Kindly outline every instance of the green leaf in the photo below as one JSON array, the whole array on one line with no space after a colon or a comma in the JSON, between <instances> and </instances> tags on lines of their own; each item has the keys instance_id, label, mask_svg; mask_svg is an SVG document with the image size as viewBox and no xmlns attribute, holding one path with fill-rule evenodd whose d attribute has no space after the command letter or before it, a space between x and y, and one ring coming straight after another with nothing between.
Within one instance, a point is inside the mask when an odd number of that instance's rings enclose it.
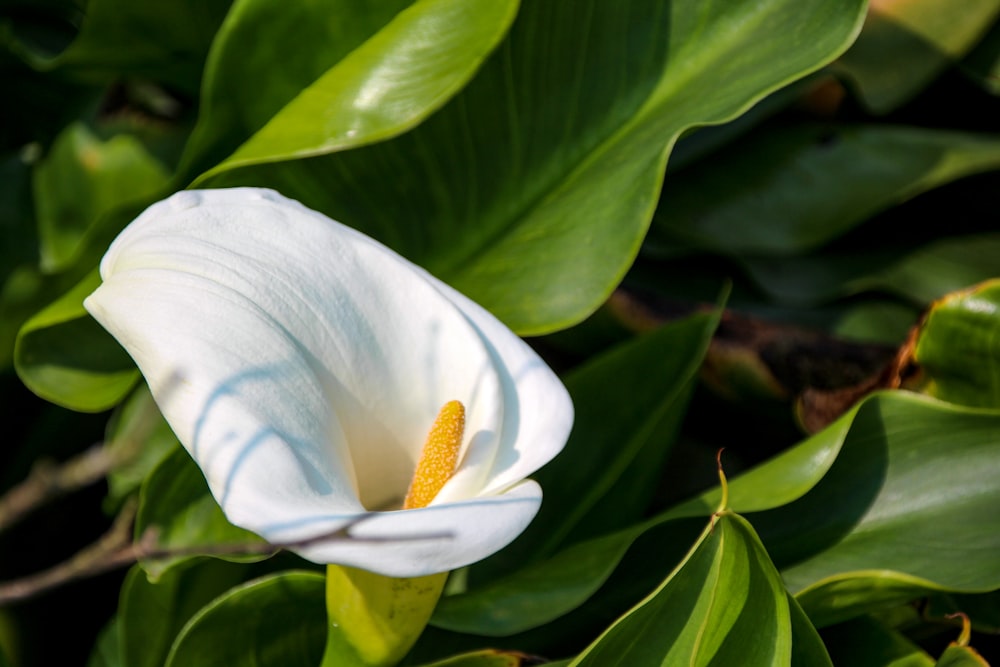
<instances>
[{"instance_id":1,"label":"green leaf","mask_svg":"<svg viewBox=\"0 0 1000 667\"><path fill-rule=\"evenodd\" d=\"M327 156L224 173L210 181L210 185L269 185L381 240L480 302L521 334L547 333L579 321L602 303L633 261L656 204L669 148L686 128L734 118L768 93L817 68L843 50L857 31L864 3L860 0L770 0L754 3L674 3L658 0L631 3L626 11L615 3L550 1L525 4L506 39L465 89L417 128L390 141Z\"/></svg>"},{"instance_id":2,"label":"green leaf","mask_svg":"<svg viewBox=\"0 0 1000 667\"><path fill-rule=\"evenodd\" d=\"M74 288L32 317L22 326L15 343L14 362L18 375L27 387L44 399L70 409L87 412L98 412L109 409L122 400L136 383L139 375L131 359L120 346L84 309L82 301L101 283L96 269Z\"/></svg>"},{"instance_id":3,"label":"green leaf","mask_svg":"<svg viewBox=\"0 0 1000 667\"><path fill-rule=\"evenodd\" d=\"M786 123L762 129L727 147L725 151L668 177L665 185L668 197L654 218L648 243L668 248L678 240L705 250L726 254L791 255L811 250L839 237L878 212L932 188L967 175L1000 167L1000 136L882 125L842 126L808 123L790 125Z\"/></svg>"},{"instance_id":4,"label":"green leaf","mask_svg":"<svg viewBox=\"0 0 1000 667\"><path fill-rule=\"evenodd\" d=\"M324 577L318 574L303 572L288 572L262 578L232 590L205 607L188 622L174 644L167 660L166 667L217 667L221 665L253 665L257 667L316 667L322 658L327 628L324 595Z\"/></svg>"},{"instance_id":5,"label":"green leaf","mask_svg":"<svg viewBox=\"0 0 1000 667\"><path fill-rule=\"evenodd\" d=\"M870 617L864 616L825 629L823 635L835 665L846 667L933 667L935 661L919 647L894 630L888 628Z\"/></svg>"},{"instance_id":6,"label":"green leaf","mask_svg":"<svg viewBox=\"0 0 1000 667\"><path fill-rule=\"evenodd\" d=\"M232 0L173 0L169 2L148 2L136 3L125 0L90 0L87 4L85 19L78 36L65 51L53 58L35 57L30 59L33 65L44 70L59 69L88 81L109 81L124 75L151 79L171 86L189 94L196 93L210 44L229 7Z\"/></svg>"},{"instance_id":7,"label":"green leaf","mask_svg":"<svg viewBox=\"0 0 1000 667\"><path fill-rule=\"evenodd\" d=\"M792 653L792 622L785 590L778 574L749 524L736 514L724 513L713 522L685 560L655 591L614 624L572 663L573 667L627 665L634 667L672 665L789 665Z\"/></svg>"},{"instance_id":8,"label":"green leaf","mask_svg":"<svg viewBox=\"0 0 1000 667\"><path fill-rule=\"evenodd\" d=\"M108 495L104 504L107 509L114 509L128 496L137 491L145 478L164 458L179 446L178 440L158 410L145 383L140 383L134 392L117 410L109 423L107 437L109 452L120 462L108 474Z\"/></svg>"},{"instance_id":9,"label":"green leaf","mask_svg":"<svg viewBox=\"0 0 1000 667\"><path fill-rule=\"evenodd\" d=\"M797 601L785 591L790 613L792 636L792 644L791 667L833 667L834 664L821 637ZM851 667L862 667L852 663Z\"/></svg>"},{"instance_id":10,"label":"green leaf","mask_svg":"<svg viewBox=\"0 0 1000 667\"><path fill-rule=\"evenodd\" d=\"M126 667L129 663L125 662L121 649L120 639L121 619L117 614L107 623L98 636L93 649L87 663L87 667ZM7 667L7 663L4 659L3 651L0 649L0 667Z\"/></svg>"},{"instance_id":11,"label":"green leaf","mask_svg":"<svg viewBox=\"0 0 1000 667\"><path fill-rule=\"evenodd\" d=\"M1000 12L1000 3L996 0L970 0L964 3L961 12L956 12L950 0L926 0L910 1L891 0L874 5L863 30L854 46L836 63L835 70L847 76L857 89L861 101L875 114L887 113L907 102L949 65L965 54L988 29Z\"/></svg>"},{"instance_id":12,"label":"green leaf","mask_svg":"<svg viewBox=\"0 0 1000 667\"><path fill-rule=\"evenodd\" d=\"M257 547L264 541L254 534L230 523L209 491L202 472L184 449L177 448L165 458L146 479L140 491L140 502L135 527L135 535L138 540L149 527L157 528L157 546L168 548L192 548L224 544L244 544ZM192 555L167 559L144 561L140 563L151 578L156 579ZM253 555L227 555L220 558L240 562L260 560L267 556Z\"/></svg>"},{"instance_id":13,"label":"green leaf","mask_svg":"<svg viewBox=\"0 0 1000 667\"><path fill-rule=\"evenodd\" d=\"M828 625L883 606L938 591L979 592L1000 588L1000 566L990 554L1000 546L1000 519L989 509L1000 500L1000 488L995 483L995 464L1000 448L995 436L1000 424L1000 414L956 406L903 391L870 396L821 433L730 482L730 503L734 510L747 513L790 589L817 626ZM667 517L709 513L720 495L716 489L670 512Z\"/></svg>"},{"instance_id":14,"label":"green leaf","mask_svg":"<svg viewBox=\"0 0 1000 667\"><path fill-rule=\"evenodd\" d=\"M918 248L906 247L832 252L800 257L756 259L743 260L743 265L753 280L771 297L784 303L796 305L816 305L841 297L868 291L893 293L921 306L945 295L1000 274L1000 234L977 234L938 239Z\"/></svg>"},{"instance_id":15,"label":"green leaf","mask_svg":"<svg viewBox=\"0 0 1000 667\"><path fill-rule=\"evenodd\" d=\"M471 77L507 31L517 11L517 0L419 0L412 2L301 91L228 158L202 176L199 181L221 171L251 165L325 154L380 141L412 128L452 97ZM224 48L234 48L236 34L229 32ZM259 91L260 79L248 82L255 93ZM211 115L204 126L214 129ZM214 73L217 77L224 67L220 64ZM300 25L301 15L292 18Z\"/></svg>"},{"instance_id":16,"label":"green leaf","mask_svg":"<svg viewBox=\"0 0 1000 667\"><path fill-rule=\"evenodd\" d=\"M145 201L162 191L169 177L164 167L150 155L137 139L128 135L118 135L105 142L100 140L81 123L73 123L58 136L47 154L34 170L33 187L39 231L41 269L46 272L54 272L67 267L73 260L88 230L106 213L114 208Z\"/></svg>"},{"instance_id":17,"label":"green leaf","mask_svg":"<svg viewBox=\"0 0 1000 667\"><path fill-rule=\"evenodd\" d=\"M238 2L219 35L208 64L202 114L186 153L184 173L209 166L229 155L208 174L241 166L332 152L382 140L414 126L445 102L467 82L506 32L517 11L517 0L400 0L362 5L341 1L305 5L292 12L276 0L245 0Z\"/></svg>"},{"instance_id":18,"label":"green leaf","mask_svg":"<svg viewBox=\"0 0 1000 667\"><path fill-rule=\"evenodd\" d=\"M970 289L952 294L933 304L920 327L913 358L921 368L922 391L950 402L979 407L1000 407L1000 348L996 343L1000 320L1000 280L993 280Z\"/></svg>"},{"instance_id":19,"label":"green leaf","mask_svg":"<svg viewBox=\"0 0 1000 667\"><path fill-rule=\"evenodd\" d=\"M212 559L188 560L184 566L176 567L167 572L154 583L150 582L145 571L140 566L134 566L127 575L120 594L118 631L122 657L121 664L131 667L162 667L175 638L190 618L213 599L241 582L245 573L244 568Z\"/></svg>"},{"instance_id":20,"label":"green leaf","mask_svg":"<svg viewBox=\"0 0 1000 667\"><path fill-rule=\"evenodd\" d=\"M935 667L989 667L989 664L971 647L952 645L947 648L935 664Z\"/></svg>"}]
</instances>

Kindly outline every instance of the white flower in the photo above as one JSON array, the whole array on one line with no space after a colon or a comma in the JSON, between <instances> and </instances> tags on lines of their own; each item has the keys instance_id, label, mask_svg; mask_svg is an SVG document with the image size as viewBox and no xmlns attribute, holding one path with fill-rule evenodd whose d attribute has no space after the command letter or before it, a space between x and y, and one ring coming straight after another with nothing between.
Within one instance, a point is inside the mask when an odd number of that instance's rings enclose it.
<instances>
[{"instance_id":1,"label":"white flower","mask_svg":"<svg viewBox=\"0 0 1000 667\"><path fill-rule=\"evenodd\" d=\"M526 477L561 451L572 425L572 406L564 386L534 352L487 311L379 243L270 190L241 188L182 192L149 208L116 239L101 263L102 285L84 302L87 309L133 356L176 435L204 472L210 488L229 520L274 542L299 541L330 532L373 509L378 512L351 529L354 536L388 538L378 542L332 540L303 547L299 553L314 562L350 565L392 576L418 576L453 569L480 560L511 542L533 518L541 502L541 488ZM437 410L453 399L466 405L466 427L457 471L428 507L397 510Z\"/></svg>"}]
</instances>

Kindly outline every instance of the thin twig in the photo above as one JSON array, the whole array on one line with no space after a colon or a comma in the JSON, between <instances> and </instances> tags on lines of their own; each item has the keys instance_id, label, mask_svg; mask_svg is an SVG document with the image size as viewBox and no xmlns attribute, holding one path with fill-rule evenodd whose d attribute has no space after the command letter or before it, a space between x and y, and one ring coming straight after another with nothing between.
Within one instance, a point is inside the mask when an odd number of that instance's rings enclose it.
<instances>
[{"instance_id":1,"label":"thin twig","mask_svg":"<svg viewBox=\"0 0 1000 667\"><path fill-rule=\"evenodd\" d=\"M371 543L450 538L453 534L445 532L391 537L368 537L351 535L350 530L376 513L363 514L337 530L296 541L278 543L260 542L231 543L178 547L157 547L158 532L154 526L145 530L138 541L131 542L131 527L136 511L136 503L132 501L126 504L108 532L97 541L67 560L47 570L8 582L0 582L0 607L35 596L75 580L94 576L144 560L160 560L192 556L209 556L270 555L281 549L301 549L320 542L335 540L346 540Z\"/></svg>"},{"instance_id":2,"label":"thin twig","mask_svg":"<svg viewBox=\"0 0 1000 667\"><path fill-rule=\"evenodd\" d=\"M6 530L34 510L62 496L90 485L102 479L120 462L120 458L112 454L103 443L91 447L85 451L60 465L47 461L41 461L35 464L27 478L0 497L0 532Z\"/></svg>"},{"instance_id":3,"label":"thin twig","mask_svg":"<svg viewBox=\"0 0 1000 667\"><path fill-rule=\"evenodd\" d=\"M44 460L36 463L26 479L0 496L0 533L8 529L33 511L63 496L91 485L106 477L115 469L135 457L143 444L155 428L159 413L153 401L150 397L140 408L133 422L133 428L114 440L97 443L83 452L60 464ZM167 391L171 391L176 379L172 377L168 380Z\"/></svg>"}]
</instances>

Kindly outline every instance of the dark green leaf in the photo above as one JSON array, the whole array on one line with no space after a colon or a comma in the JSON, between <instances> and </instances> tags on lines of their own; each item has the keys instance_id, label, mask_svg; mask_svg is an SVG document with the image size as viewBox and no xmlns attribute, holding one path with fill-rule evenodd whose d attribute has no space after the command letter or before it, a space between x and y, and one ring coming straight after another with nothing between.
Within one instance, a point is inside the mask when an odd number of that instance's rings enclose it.
<instances>
[{"instance_id":1,"label":"dark green leaf","mask_svg":"<svg viewBox=\"0 0 1000 667\"><path fill-rule=\"evenodd\" d=\"M320 574L301 572L288 572L259 579L231 591L205 607L188 622L174 644L165 667L210 667L245 665L257 667L317 667L323 655L327 626L324 598L325 578Z\"/></svg>"},{"instance_id":2,"label":"dark green leaf","mask_svg":"<svg viewBox=\"0 0 1000 667\"><path fill-rule=\"evenodd\" d=\"M933 667L934 661L929 655L898 632L886 627L870 617L864 616L825 629L823 635L834 663L838 667Z\"/></svg>"},{"instance_id":3,"label":"dark green leaf","mask_svg":"<svg viewBox=\"0 0 1000 667\"><path fill-rule=\"evenodd\" d=\"M124 498L136 491L150 472L170 453L179 446L178 440L159 412L146 385L141 382L134 392L118 409L110 421L106 440L111 453L120 462L108 475L108 496L106 502L108 508L117 507Z\"/></svg>"},{"instance_id":4,"label":"dark green leaf","mask_svg":"<svg viewBox=\"0 0 1000 667\"><path fill-rule=\"evenodd\" d=\"M187 561L184 565L171 569L154 583L148 580L146 572L139 566L132 567L123 584L120 597L118 633L124 665L131 667L162 667L175 638L190 618L213 599L241 582L245 572L242 567L216 560L200 559Z\"/></svg>"},{"instance_id":5,"label":"dark green leaf","mask_svg":"<svg viewBox=\"0 0 1000 667\"><path fill-rule=\"evenodd\" d=\"M115 615L101 631L97 638L96 642L87 663L87 667L125 667L129 664L125 661L121 651L120 636L121 623L119 617ZM7 667L7 663L4 659L3 651L0 649L0 667Z\"/></svg>"},{"instance_id":6,"label":"dark green leaf","mask_svg":"<svg viewBox=\"0 0 1000 667\"><path fill-rule=\"evenodd\" d=\"M667 178L665 185L666 199L654 218L649 243L669 247L672 238L719 253L782 256L809 251L838 237L878 212L944 183L974 173L1000 167L1000 137L919 128L872 125L845 126L783 123L750 134L721 153Z\"/></svg>"},{"instance_id":7,"label":"dark green leaf","mask_svg":"<svg viewBox=\"0 0 1000 667\"><path fill-rule=\"evenodd\" d=\"M232 525L208 490L203 474L185 450L178 448L166 457L145 480L140 493L140 503L134 533L138 540L147 528L154 527L158 530L158 547L186 548L223 544L244 544L257 547L263 540L250 532ZM184 561L185 556L163 560L145 561L140 563L152 579L158 578L171 568ZM234 556L225 556L226 560L245 561L260 560L262 556Z\"/></svg>"},{"instance_id":8,"label":"dark green leaf","mask_svg":"<svg viewBox=\"0 0 1000 667\"><path fill-rule=\"evenodd\" d=\"M232 0L176 0L169 2L129 2L125 0L90 0L87 4L86 17L78 36L64 52L51 59L36 57L32 59L34 65L43 69L58 68L88 80L107 81L125 75L147 78L166 84L192 95L197 92L208 50Z\"/></svg>"}]
</instances>

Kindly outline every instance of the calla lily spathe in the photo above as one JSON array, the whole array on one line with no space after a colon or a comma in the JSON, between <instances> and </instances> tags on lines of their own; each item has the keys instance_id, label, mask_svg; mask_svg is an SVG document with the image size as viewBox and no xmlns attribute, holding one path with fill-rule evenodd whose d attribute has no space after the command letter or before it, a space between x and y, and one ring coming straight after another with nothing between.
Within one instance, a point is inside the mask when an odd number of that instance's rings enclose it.
<instances>
[{"instance_id":1,"label":"calla lily spathe","mask_svg":"<svg viewBox=\"0 0 1000 667\"><path fill-rule=\"evenodd\" d=\"M396 577L418 576L453 569L481 559L505 546L529 524L541 502L541 487L526 477L562 450L572 424L572 404L562 383L528 346L480 306L375 241L269 189L183 191L149 208L117 237L100 265L103 284L84 302L87 309L131 353L176 435L204 472L210 489L230 521L277 543L300 541L336 530L372 509L377 512L352 528L352 534L380 541L329 540L301 548L301 555L316 562L349 565ZM405 493L428 430L441 406L454 399L463 402L468 415L458 470L428 507L408 510L391 509Z\"/></svg>"}]
</instances>

